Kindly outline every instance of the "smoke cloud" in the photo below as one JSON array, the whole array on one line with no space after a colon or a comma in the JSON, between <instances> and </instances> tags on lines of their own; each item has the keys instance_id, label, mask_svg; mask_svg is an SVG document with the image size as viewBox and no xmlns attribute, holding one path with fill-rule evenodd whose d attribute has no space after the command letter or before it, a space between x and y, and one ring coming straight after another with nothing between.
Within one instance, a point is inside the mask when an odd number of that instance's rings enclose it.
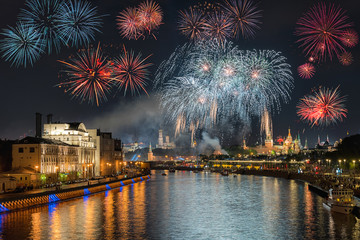
<instances>
[{"instance_id":1,"label":"smoke cloud","mask_svg":"<svg viewBox=\"0 0 360 240\"><path fill-rule=\"evenodd\" d=\"M130 102L128 101L121 103L112 110L92 119L89 120L89 126L102 129L100 131L108 131L113 133L113 137L118 137L125 143L133 142L135 141L148 143L157 139L158 130L162 120L162 116L159 107L159 103L155 97L138 98Z\"/></svg>"},{"instance_id":2,"label":"smoke cloud","mask_svg":"<svg viewBox=\"0 0 360 240\"><path fill-rule=\"evenodd\" d=\"M218 138L211 138L209 134L207 132L203 132L202 135L202 139L199 145L198 146L199 151L203 154L210 155L214 153L215 152L220 153L225 155L229 155L228 154L225 150L221 148L220 142Z\"/></svg>"}]
</instances>

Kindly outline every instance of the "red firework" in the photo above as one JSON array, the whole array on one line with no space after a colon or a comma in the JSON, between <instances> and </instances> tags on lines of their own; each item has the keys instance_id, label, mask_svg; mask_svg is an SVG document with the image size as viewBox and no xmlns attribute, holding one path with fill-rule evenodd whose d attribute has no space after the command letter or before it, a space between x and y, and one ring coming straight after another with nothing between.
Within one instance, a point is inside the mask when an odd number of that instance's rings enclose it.
<instances>
[{"instance_id":1,"label":"red firework","mask_svg":"<svg viewBox=\"0 0 360 240\"><path fill-rule=\"evenodd\" d=\"M342 36L342 41L345 46L349 47L353 47L358 44L359 38L359 37L356 31L352 29L349 29L345 31Z\"/></svg>"},{"instance_id":2,"label":"red firework","mask_svg":"<svg viewBox=\"0 0 360 240\"><path fill-rule=\"evenodd\" d=\"M193 40L201 40L203 36L203 30L205 22L205 19L201 11L191 8L190 7L189 11L180 11L180 14L179 29L182 33L184 35L190 39Z\"/></svg>"},{"instance_id":3,"label":"red firework","mask_svg":"<svg viewBox=\"0 0 360 240\"><path fill-rule=\"evenodd\" d=\"M313 77L315 72L315 68L314 65L313 65L309 63L306 63L298 67L298 72L300 77L305 79L309 79Z\"/></svg>"},{"instance_id":4,"label":"red firework","mask_svg":"<svg viewBox=\"0 0 360 240\"><path fill-rule=\"evenodd\" d=\"M343 53L339 56L339 60L342 65L347 66L351 65L353 61L353 58L351 53L349 52L345 52Z\"/></svg>"},{"instance_id":5,"label":"red firework","mask_svg":"<svg viewBox=\"0 0 360 240\"><path fill-rule=\"evenodd\" d=\"M153 30L157 29L162 23L163 15L162 11L159 5L151 0L150 1L146 1L141 3L138 8L138 15L143 28L150 34Z\"/></svg>"},{"instance_id":6,"label":"red firework","mask_svg":"<svg viewBox=\"0 0 360 240\"><path fill-rule=\"evenodd\" d=\"M147 95L147 92L145 88L146 82L148 75L147 67L151 66L151 63L144 63L151 55L143 59L141 58L141 54L135 55L133 51L128 52L124 46L124 50L123 54L114 60L113 71L113 75L112 73L113 78L118 84L119 89L124 88L124 96L130 87L132 93L137 92L142 89Z\"/></svg>"},{"instance_id":7,"label":"red firework","mask_svg":"<svg viewBox=\"0 0 360 240\"><path fill-rule=\"evenodd\" d=\"M230 21L233 26L233 36L237 38L241 35L246 38L255 36L255 32L260 29L259 25L261 24L260 17L261 19L261 11L257 9L257 5L250 0L225 0L225 2L222 6L224 10L230 17Z\"/></svg>"},{"instance_id":8,"label":"red firework","mask_svg":"<svg viewBox=\"0 0 360 240\"><path fill-rule=\"evenodd\" d=\"M336 123L343 120L343 118L346 118L347 110L344 105L345 97L341 97L338 91L339 86L335 90L329 89L325 89L321 88L316 92L312 95L308 95L301 99L297 106L297 113L301 120L309 122L311 126L319 125L320 126L325 126Z\"/></svg>"},{"instance_id":9,"label":"red firework","mask_svg":"<svg viewBox=\"0 0 360 240\"><path fill-rule=\"evenodd\" d=\"M138 39L138 37L142 35L142 24L141 26L139 15L136 8L131 8L129 7L120 13L120 14L117 18L117 24L121 34L123 37L129 39L129 40L134 39Z\"/></svg>"},{"instance_id":10,"label":"red firework","mask_svg":"<svg viewBox=\"0 0 360 240\"><path fill-rule=\"evenodd\" d=\"M229 20L229 16L225 14L217 12L214 12L214 13L208 16L204 25L204 33L208 38L212 39L216 39L222 44L226 39L231 37L232 31L232 26Z\"/></svg>"},{"instance_id":11,"label":"red firework","mask_svg":"<svg viewBox=\"0 0 360 240\"><path fill-rule=\"evenodd\" d=\"M319 3L302 16L297 23L296 35L300 37L299 41L301 43L300 47L304 50L305 54L311 56L318 56L320 60L324 60L328 57L332 60L333 55L339 56L344 51L343 42L343 35L345 30L352 26L352 23L348 22L348 18L340 7L336 7L332 4L327 6L325 3Z\"/></svg>"},{"instance_id":12,"label":"red firework","mask_svg":"<svg viewBox=\"0 0 360 240\"><path fill-rule=\"evenodd\" d=\"M69 62L61 61L67 68L65 71L67 77L66 81L59 84L58 87L65 87L65 92L70 92L74 98L78 98L82 102L86 100L93 103L95 100L98 107L100 102L107 100L106 94L108 94L112 88L113 82L111 79L111 70L108 63L107 58L102 56L99 45L96 49L88 49L87 51L83 51L77 54L77 58L72 58Z\"/></svg>"},{"instance_id":13,"label":"red firework","mask_svg":"<svg viewBox=\"0 0 360 240\"><path fill-rule=\"evenodd\" d=\"M141 36L145 38L146 35L152 35L156 39L155 35L151 32L159 28L158 27L162 24L163 14L160 6L156 3L150 0L151 1L146 1L141 3L138 7L134 8L128 8L121 12L117 18L117 24L121 34L124 38L133 39L137 39Z\"/></svg>"}]
</instances>

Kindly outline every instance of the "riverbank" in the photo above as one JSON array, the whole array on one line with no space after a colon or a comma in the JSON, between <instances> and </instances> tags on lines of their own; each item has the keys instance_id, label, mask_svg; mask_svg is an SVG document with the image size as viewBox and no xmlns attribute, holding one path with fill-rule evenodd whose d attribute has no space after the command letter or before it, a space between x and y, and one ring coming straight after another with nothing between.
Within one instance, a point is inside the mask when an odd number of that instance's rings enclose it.
<instances>
[{"instance_id":1,"label":"riverbank","mask_svg":"<svg viewBox=\"0 0 360 240\"><path fill-rule=\"evenodd\" d=\"M2 213L36 206L51 203L67 200L84 196L104 191L113 189L150 179L150 175L139 175L129 178L119 179L101 183L85 186L81 186L68 189L59 190L55 191L49 191L31 194L13 195L8 198L4 198L0 199L0 213Z\"/></svg>"}]
</instances>

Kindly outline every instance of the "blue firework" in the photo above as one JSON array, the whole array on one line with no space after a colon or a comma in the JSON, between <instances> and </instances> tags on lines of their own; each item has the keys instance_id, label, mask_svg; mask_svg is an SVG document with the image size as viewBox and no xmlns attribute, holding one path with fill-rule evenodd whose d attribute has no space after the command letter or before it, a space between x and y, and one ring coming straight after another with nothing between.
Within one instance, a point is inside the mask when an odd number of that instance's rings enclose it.
<instances>
[{"instance_id":1,"label":"blue firework","mask_svg":"<svg viewBox=\"0 0 360 240\"><path fill-rule=\"evenodd\" d=\"M59 21L60 11L63 5L63 1L59 0L28 0L26 3L27 9L22 9L18 19L25 24L33 26L34 30L38 32L41 36L45 43L46 48L49 55L54 49L57 52L59 52L63 41L62 40L59 28L58 27Z\"/></svg>"},{"instance_id":2,"label":"blue firework","mask_svg":"<svg viewBox=\"0 0 360 240\"><path fill-rule=\"evenodd\" d=\"M41 54L44 53L44 42L41 37L40 33L38 32L34 26L28 25L22 23L18 23L15 27L10 27L7 29L3 29L3 32L0 34L5 37L0 41L0 50L2 53L2 57L7 61L12 62L12 66L14 63L17 67L21 65L25 67L29 64L31 65L40 58Z\"/></svg>"},{"instance_id":3,"label":"blue firework","mask_svg":"<svg viewBox=\"0 0 360 240\"><path fill-rule=\"evenodd\" d=\"M77 46L87 44L92 40L94 40L94 36L96 32L100 32L100 28L102 24L101 18L97 13L96 7L92 7L92 5L86 1L76 0L70 0L65 4L63 4L60 13L59 25L59 29L62 39L68 44L72 46Z\"/></svg>"}]
</instances>

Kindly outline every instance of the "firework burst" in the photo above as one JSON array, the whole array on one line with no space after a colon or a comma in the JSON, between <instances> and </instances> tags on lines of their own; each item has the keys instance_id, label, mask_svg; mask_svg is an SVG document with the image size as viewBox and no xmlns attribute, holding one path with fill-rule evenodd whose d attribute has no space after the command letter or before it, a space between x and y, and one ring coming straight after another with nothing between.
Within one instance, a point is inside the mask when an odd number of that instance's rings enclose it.
<instances>
[{"instance_id":1,"label":"firework burst","mask_svg":"<svg viewBox=\"0 0 360 240\"><path fill-rule=\"evenodd\" d=\"M64 61L60 61L68 69L64 71L66 75L66 80L57 86L65 88L65 92L69 92L73 97L79 99L81 103L87 100L90 103L96 102L97 106L102 102L107 100L107 94L109 94L113 85L113 81L111 77L111 69L106 57L101 54L100 43L96 49L90 48L86 51L80 52L77 57L70 60L68 62Z\"/></svg>"},{"instance_id":2,"label":"firework burst","mask_svg":"<svg viewBox=\"0 0 360 240\"><path fill-rule=\"evenodd\" d=\"M351 65L353 61L353 57L351 53L349 52L345 52L343 53L339 56L339 60L342 65L347 66Z\"/></svg>"},{"instance_id":3,"label":"firework burst","mask_svg":"<svg viewBox=\"0 0 360 240\"><path fill-rule=\"evenodd\" d=\"M230 17L230 21L233 26L233 37L237 38L241 35L246 38L253 37L255 36L256 30L260 29L259 25L261 24L260 17L261 19L261 11L257 9L257 5L250 0L225 0L225 2L222 6L225 11Z\"/></svg>"},{"instance_id":4,"label":"firework burst","mask_svg":"<svg viewBox=\"0 0 360 240\"><path fill-rule=\"evenodd\" d=\"M117 18L117 24L120 31L120 34L125 38L130 39L128 40L134 39L138 39L142 34L142 27L140 21L138 12L136 8L132 8L130 7L121 12L119 16Z\"/></svg>"},{"instance_id":5,"label":"firework burst","mask_svg":"<svg viewBox=\"0 0 360 240\"><path fill-rule=\"evenodd\" d=\"M156 37L152 31L157 30L162 23L163 17L163 13L159 5L155 2L151 0L150 1L146 0L148 1L143 2L138 6L134 8L129 7L121 12L117 18L117 24L121 34L124 38L137 40L140 36L141 37L145 38L147 35L152 36L156 39Z\"/></svg>"},{"instance_id":6,"label":"firework burst","mask_svg":"<svg viewBox=\"0 0 360 240\"><path fill-rule=\"evenodd\" d=\"M29 64L31 65L40 58L41 54L44 53L45 44L40 35L38 31L31 25L23 24L19 22L15 28L11 27L4 29L1 35L5 37L0 40L0 51L2 52L2 56L5 60L10 62L18 67L21 65L25 67Z\"/></svg>"},{"instance_id":7,"label":"firework burst","mask_svg":"<svg viewBox=\"0 0 360 240\"><path fill-rule=\"evenodd\" d=\"M343 35L345 30L352 26L344 12L340 7L336 7L332 4L327 5L324 3L319 3L302 16L297 23L296 35L300 37L298 42L301 43L300 47L302 48L306 55L314 56L318 56L320 60L324 60L328 57L332 59L334 55L339 56L344 51L343 40Z\"/></svg>"},{"instance_id":8,"label":"firework burst","mask_svg":"<svg viewBox=\"0 0 360 240\"><path fill-rule=\"evenodd\" d=\"M297 113L301 120L308 122L312 126L326 126L337 123L339 121L343 121L343 118L346 118L347 110L344 105L345 97L341 97L337 87L335 90L330 89L320 88L319 91L315 91L312 95L308 95L301 99L297 106Z\"/></svg>"},{"instance_id":9,"label":"firework burst","mask_svg":"<svg viewBox=\"0 0 360 240\"><path fill-rule=\"evenodd\" d=\"M58 0L29 0L25 3L28 9L22 9L19 16L19 21L29 26L40 35L43 41L45 42L47 50L49 54L51 53L54 48L56 52L59 52L62 44L61 32L58 27L58 21L60 16L60 12L62 7L62 1Z\"/></svg>"},{"instance_id":10,"label":"firework burst","mask_svg":"<svg viewBox=\"0 0 360 240\"><path fill-rule=\"evenodd\" d=\"M309 79L313 77L315 73L315 68L313 64L309 63L306 63L298 67L298 73L301 78L305 79Z\"/></svg>"},{"instance_id":11,"label":"firework burst","mask_svg":"<svg viewBox=\"0 0 360 240\"><path fill-rule=\"evenodd\" d=\"M198 10L191 8L190 7L189 11L180 11L180 14L179 29L183 35L187 37L192 40L201 40L203 37L203 31L205 23L205 19L202 13Z\"/></svg>"},{"instance_id":12,"label":"firework burst","mask_svg":"<svg viewBox=\"0 0 360 240\"><path fill-rule=\"evenodd\" d=\"M199 128L208 128L216 124L236 119L240 122L249 125L251 116L260 118L266 108L270 113L279 110L281 101L287 102L290 98L289 94L293 86L293 80L291 74L290 65L286 64L286 59L278 52L268 50L258 51L244 51L240 50L230 42L224 41L222 45L216 40L210 41L200 41L192 45L185 45L177 49L170 58L162 63L157 71L155 87L160 91L161 103L166 119L170 122L176 123L176 133L190 128L192 132Z\"/></svg>"},{"instance_id":13,"label":"firework burst","mask_svg":"<svg viewBox=\"0 0 360 240\"><path fill-rule=\"evenodd\" d=\"M215 39L221 44L227 39L231 37L232 30L232 26L229 20L229 16L225 14L218 12L214 12L213 14L209 15L208 16L205 23L204 24L204 28L203 26L205 36L210 40Z\"/></svg>"},{"instance_id":14,"label":"firework burst","mask_svg":"<svg viewBox=\"0 0 360 240\"><path fill-rule=\"evenodd\" d=\"M342 36L342 41L345 46L349 47L353 47L358 44L359 39L358 35L356 31L352 29L349 29L345 31Z\"/></svg>"},{"instance_id":15,"label":"firework burst","mask_svg":"<svg viewBox=\"0 0 360 240\"><path fill-rule=\"evenodd\" d=\"M135 55L133 51L128 52L124 46L122 55L114 60L113 71L113 77L117 84L120 89L124 87L124 94L126 94L127 90L130 89L132 93L142 90L147 94L147 92L145 88L146 84L146 80L148 77L148 73L147 68L153 64L144 62L151 56L145 57L147 58L142 58L140 53Z\"/></svg>"},{"instance_id":16,"label":"firework burst","mask_svg":"<svg viewBox=\"0 0 360 240\"><path fill-rule=\"evenodd\" d=\"M78 0L70 0L62 5L59 15L59 23L58 28L61 36L64 40L66 44L70 44L72 46L87 45L91 40L95 40L94 39L95 32L100 32L101 22L100 16L98 16L96 8L91 6L89 2Z\"/></svg>"},{"instance_id":17,"label":"firework burst","mask_svg":"<svg viewBox=\"0 0 360 240\"><path fill-rule=\"evenodd\" d=\"M162 23L163 15L162 11L159 5L155 2L151 0L150 1L146 1L141 3L138 8L138 16L143 29L150 35L152 31L157 29Z\"/></svg>"}]
</instances>

